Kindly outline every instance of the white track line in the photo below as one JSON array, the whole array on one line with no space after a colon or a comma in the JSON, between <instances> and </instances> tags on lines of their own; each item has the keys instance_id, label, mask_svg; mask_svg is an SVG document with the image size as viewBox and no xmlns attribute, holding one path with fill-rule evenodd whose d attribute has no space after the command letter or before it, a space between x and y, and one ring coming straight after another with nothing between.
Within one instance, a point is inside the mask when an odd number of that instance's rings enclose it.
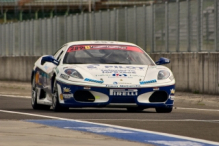
<instances>
[{"instance_id":1,"label":"white track line","mask_svg":"<svg viewBox=\"0 0 219 146\"><path fill-rule=\"evenodd\" d=\"M205 120L189 119L172 119L174 120L168 119L164 120L150 119L80 119L78 120L83 120L90 121L88 120L99 121L135 121L135 122L137 121L142 122L140 121L147 122L157 122L155 121L161 122L159 121L164 122L219 122L219 120Z\"/></svg>"},{"instance_id":2,"label":"white track line","mask_svg":"<svg viewBox=\"0 0 219 146\"><path fill-rule=\"evenodd\" d=\"M219 110L217 109L206 109L192 108L186 108L180 107L176 107L176 109L190 110L195 110L208 111L217 111L218 113Z\"/></svg>"},{"instance_id":3,"label":"white track line","mask_svg":"<svg viewBox=\"0 0 219 146\"><path fill-rule=\"evenodd\" d=\"M205 140L194 138L183 136L175 135L166 133L150 131L146 130L144 130L133 128L126 127L113 125L107 124L98 123L85 121L79 120L70 119L57 117L51 116L42 115L38 114L34 114L19 112L3 110L0 110L0 112L15 114L25 115L37 117L53 119L60 120L71 121L85 123L89 124L93 124L97 125L106 126L110 127L123 129L126 130L131 130L141 132L145 132L153 134L161 135L166 136L177 138L188 140L199 142L206 143L210 144L219 145L219 143L217 142L216 142Z\"/></svg>"},{"instance_id":4,"label":"white track line","mask_svg":"<svg viewBox=\"0 0 219 146\"><path fill-rule=\"evenodd\" d=\"M15 97L20 98L29 98L30 100L31 96L27 96L15 95L10 95L4 94L0 94L0 96L6 97L10 97L17 98Z\"/></svg>"}]
</instances>

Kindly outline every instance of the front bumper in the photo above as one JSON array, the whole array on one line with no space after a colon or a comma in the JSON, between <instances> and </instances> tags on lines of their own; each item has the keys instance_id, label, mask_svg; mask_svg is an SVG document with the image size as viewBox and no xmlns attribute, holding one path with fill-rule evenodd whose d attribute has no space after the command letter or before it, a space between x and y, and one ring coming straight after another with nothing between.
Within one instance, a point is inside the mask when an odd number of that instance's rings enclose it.
<instances>
[{"instance_id":1,"label":"front bumper","mask_svg":"<svg viewBox=\"0 0 219 146\"><path fill-rule=\"evenodd\" d=\"M159 87L158 86L154 87L148 87L126 88L120 88L98 87L91 87L83 85L71 85L63 83L58 81L57 84L58 84L59 96L59 101L62 106L71 107L104 107L108 106L117 107L126 107L135 106L147 108L163 107L167 107L169 108L173 106L174 102L174 97L175 85L171 85ZM78 95L84 96L82 92L86 92L92 93L90 94L94 96L92 101L81 101L77 100L79 99ZM158 92L163 94L156 94L155 96L155 92L158 93ZM165 95L165 97L156 97L159 96L163 96L161 95ZM152 96L153 94L153 100L151 100ZM156 98L160 98L157 101ZM80 90L80 94L76 94L79 93ZM87 97L82 97L85 98Z\"/></svg>"}]
</instances>

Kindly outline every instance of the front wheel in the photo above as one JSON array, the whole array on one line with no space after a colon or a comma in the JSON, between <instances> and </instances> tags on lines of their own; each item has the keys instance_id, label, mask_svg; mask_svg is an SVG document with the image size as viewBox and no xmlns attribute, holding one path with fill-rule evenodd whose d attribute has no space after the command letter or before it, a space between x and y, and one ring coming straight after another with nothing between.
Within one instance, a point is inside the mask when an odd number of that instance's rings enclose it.
<instances>
[{"instance_id":1,"label":"front wheel","mask_svg":"<svg viewBox=\"0 0 219 146\"><path fill-rule=\"evenodd\" d=\"M50 106L46 105L41 105L37 103L37 98L38 90L36 86L35 77L33 77L32 86L31 102L31 104L33 109L34 109L49 110L50 108Z\"/></svg>"},{"instance_id":2,"label":"front wheel","mask_svg":"<svg viewBox=\"0 0 219 146\"><path fill-rule=\"evenodd\" d=\"M156 112L159 113L171 113L173 108L156 108Z\"/></svg>"},{"instance_id":3,"label":"front wheel","mask_svg":"<svg viewBox=\"0 0 219 146\"><path fill-rule=\"evenodd\" d=\"M32 86L31 100L31 104L33 109L39 109L39 105L37 103L37 91L38 91L36 87L35 81L35 77L33 77Z\"/></svg>"},{"instance_id":4,"label":"front wheel","mask_svg":"<svg viewBox=\"0 0 219 146\"><path fill-rule=\"evenodd\" d=\"M59 98L58 89L56 81L54 81L53 91L52 100L52 109L56 112L62 111L66 111L69 109L66 107L62 107L59 102Z\"/></svg>"}]
</instances>

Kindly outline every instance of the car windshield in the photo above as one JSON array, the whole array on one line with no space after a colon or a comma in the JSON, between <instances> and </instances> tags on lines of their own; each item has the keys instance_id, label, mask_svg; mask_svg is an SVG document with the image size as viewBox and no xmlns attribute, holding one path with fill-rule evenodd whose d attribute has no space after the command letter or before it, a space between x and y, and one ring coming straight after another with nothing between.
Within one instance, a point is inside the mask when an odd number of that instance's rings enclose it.
<instances>
[{"instance_id":1,"label":"car windshield","mask_svg":"<svg viewBox=\"0 0 219 146\"><path fill-rule=\"evenodd\" d=\"M154 65L153 61L139 48L134 46L114 45L74 45L70 47L69 47L65 55L63 62L63 64L127 64L146 65Z\"/></svg>"}]
</instances>

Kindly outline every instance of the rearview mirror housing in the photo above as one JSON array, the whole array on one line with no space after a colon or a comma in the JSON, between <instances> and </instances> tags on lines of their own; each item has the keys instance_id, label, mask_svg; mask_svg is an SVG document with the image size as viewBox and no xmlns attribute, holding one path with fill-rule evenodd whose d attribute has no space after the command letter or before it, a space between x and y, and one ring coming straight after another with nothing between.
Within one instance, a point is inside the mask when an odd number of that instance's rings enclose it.
<instances>
[{"instance_id":1,"label":"rearview mirror housing","mask_svg":"<svg viewBox=\"0 0 219 146\"><path fill-rule=\"evenodd\" d=\"M47 56L42 57L41 61L41 65L42 65L46 62L50 62L56 65L60 64L58 63L60 62L53 57L54 56L49 55Z\"/></svg>"},{"instance_id":2,"label":"rearview mirror housing","mask_svg":"<svg viewBox=\"0 0 219 146\"><path fill-rule=\"evenodd\" d=\"M170 62L171 61L167 58L161 57L156 63L156 65L169 64Z\"/></svg>"}]
</instances>

